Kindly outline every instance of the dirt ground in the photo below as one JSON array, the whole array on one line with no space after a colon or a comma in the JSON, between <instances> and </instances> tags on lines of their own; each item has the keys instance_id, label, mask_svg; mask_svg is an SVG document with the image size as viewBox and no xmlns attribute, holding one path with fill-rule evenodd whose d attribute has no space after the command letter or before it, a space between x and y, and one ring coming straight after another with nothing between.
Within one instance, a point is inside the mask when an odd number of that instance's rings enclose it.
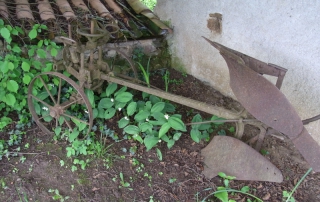
<instances>
[{"instance_id":1,"label":"dirt ground","mask_svg":"<svg viewBox=\"0 0 320 202\"><path fill-rule=\"evenodd\" d=\"M54 142L51 135L45 135L34 123L27 131L21 146L20 156L0 160L0 201L37 201L41 202L48 201L73 201L94 202L106 201L110 202L117 201L158 201L173 202L178 201L185 202L200 201L215 190L217 186L223 185L221 178L206 179L202 172L203 164L200 152L209 142L202 141L198 144L193 141L188 132L184 133L171 149L168 149L165 143L161 143L158 147L162 152L163 158L160 162L155 148L147 152L145 147L131 140L116 142L108 138L106 144L110 146L106 155L102 158L91 158L89 164L85 170L71 171L72 159L66 157L66 142ZM239 189L246 185L250 187L250 193L268 202L275 202L283 200L282 192L291 190L309 168L299 153L285 136L279 137L269 136L265 139L262 148L267 151L266 157L282 171L285 180L281 183L241 181L230 181L230 188ZM237 102L223 96L218 92L189 75L185 75L170 69L170 76L171 82L169 88L170 92L231 109L239 106ZM311 202L320 201L320 173L310 173L293 195L298 202ZM184 106L176 105L178 112L182 114L184 123L189 123L194 115L199 112ZM151 75L151 84L160 88L164 89L164 83L161 75L157 73ZM118 133L121 139L122 131L117 128L117 118L105 122L108 127ZM248 198L244 195L235 194L230 197L237 201L246 202ZM228 135L233 135L227 130L231 125L224 124L210 135L217 135L219 130L224 129ZM258 133L258 129L247 127L245 133L248 137ZM122 187L120 177L121 172L125 182L130 183L129 187ZM206 201L220 201L213 197ZM65 164L61 167L60 160L63 160ZM202 117L210 116L201 112ZM21 161L21 156L26 157L25 161ZM24 147L28 142L29 148ZM0 135L5 135L4 131Z\"/></svg>"}]
</instances>

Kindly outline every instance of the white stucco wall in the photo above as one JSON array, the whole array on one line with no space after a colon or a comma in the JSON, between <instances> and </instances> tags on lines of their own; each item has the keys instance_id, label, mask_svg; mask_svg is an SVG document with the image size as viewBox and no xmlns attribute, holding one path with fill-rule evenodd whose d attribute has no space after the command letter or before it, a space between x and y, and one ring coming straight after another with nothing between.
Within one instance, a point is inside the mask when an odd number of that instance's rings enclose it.
<instances>
[{"instance_id":1,"label":"white stucco wall","mask_svg":"<svg viewBox=\"0 0 320 202\"><path fill-rule=\"evenodd\" d=\"M272 63L288 69L281 90L287 97L302 118L305 119L320 114L320 1L312 0L307 1L269 0L254 1L248 0L173 0L159 0L154 12L163 20L170 21L174 31L173 35L168 37L174 61L180 61L188 73L204 81L208 82L219 91L228 96L234 97L229 86L229 78L228 69L223 59L217 51L200 36L204 36L214 41L268 63ZM210 13L222 13L222 30L220 34L213 32L207 28L207 21ZM320 144L320 120L307 125L307 129Z\"/></svg>"}]
</instances>

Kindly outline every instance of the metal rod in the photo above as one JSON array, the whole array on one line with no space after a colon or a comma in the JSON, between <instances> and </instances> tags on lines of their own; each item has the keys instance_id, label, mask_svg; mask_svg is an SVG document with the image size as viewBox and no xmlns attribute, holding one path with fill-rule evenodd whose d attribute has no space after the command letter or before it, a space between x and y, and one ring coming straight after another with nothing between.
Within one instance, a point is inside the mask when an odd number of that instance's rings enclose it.
<instances>
[{"instance_id":1,"label":"metal rod","mask_svg":"<svg viewBox=\"0 0 320 202\"><path fill-rule=\"evenodd\" d=\"M184 105L201 111L227 119L235 119L246 118L246 115L241 113L237 113L230 110L229 110L202 102L176 95L160 90L150 88L137 84L103 74L102 76L101 74L101 79L121 85L144 92L172 101L176 103Z\"/></svg>"}]
</instances>

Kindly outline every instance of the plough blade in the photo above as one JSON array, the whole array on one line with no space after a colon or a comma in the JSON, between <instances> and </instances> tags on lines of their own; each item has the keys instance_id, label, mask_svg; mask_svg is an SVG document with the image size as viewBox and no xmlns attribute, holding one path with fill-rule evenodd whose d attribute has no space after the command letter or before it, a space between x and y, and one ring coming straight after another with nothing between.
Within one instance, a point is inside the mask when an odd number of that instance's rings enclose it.
<instances>
[{"instance_id":1,"label":"plough blade","mask_svg":"<svg viewBox=\"0 0 320 202\"><path fill-rule=\"evenodd\" d=\"M296 138L292 140L295 146L299 151L312 168L314 172L320 172L320 148L318 144L311 136L305 128L304 127L300 135Z\"/></svg>"},{"instance_id":2,"label":"plough blade","mask_svg":"<svg viewBox=\"0 0 320 202\"><path fill-rule=\"evenodd\" d=\"M202 148L201 154L204 158L204 169L203 173L207 178L212 178L218 175L218 172L222 172L230 176L235 176L237 180L262 181L277 182L283 182L283 177L280 170L274 166L271 162L255 150L243 142L235 138L226 136L215 136L207 146L203 150Z\"/></svg>"},{"instance_id":3,"label":"plough blade","mask_svg":"<svg viewBox=\"0 0 320 202\"><path fill-rule=\"evenodd\" d=\"M282 92L262 75L248 67L244 60L255 59L243 54L239 56L240 53L225 47L204 37L211 45L218 49L228 65L230 77L230 85L233 92L239 101L250 114L263 123L288 136L293 142L296 147L311 166L315 172L320 172L320 147L314 139L310 136L308 132L303 126L301 119L291 104ZM260 66L254 68L257 69L264 68Z\"/></svg>"},{"instance_id":4,"label":"plough blade","mask_svg":"<svg viewBox=\"0 0 320 202\"><path fill-rule=\"evenodd\" d=\"M230 87L238 100L248 112L254 116L255 118L269 126L287 135L291 138L294 138L298 136L302 130L303 126L301 119L285 96L281 92L280 90L263 76L247 67L241 58L219 44L206 39L209 43L219 50L221 55L223 56L228 65L230 77Z\"/></svg>"}]
</instances>

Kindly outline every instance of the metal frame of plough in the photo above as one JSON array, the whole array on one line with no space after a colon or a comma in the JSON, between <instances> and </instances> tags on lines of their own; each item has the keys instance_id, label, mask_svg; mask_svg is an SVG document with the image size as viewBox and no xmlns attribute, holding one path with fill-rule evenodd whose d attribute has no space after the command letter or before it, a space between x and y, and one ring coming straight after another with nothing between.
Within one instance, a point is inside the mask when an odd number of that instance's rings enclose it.
<instances>
[{"instance_id":1,"label":"metal frame of plough","mask_svg":"<svg viewBox=\"0 0 320 202\"><path fill-rule=\"evenodd\" d=\"M54 66L55 72L44 73L44 75L54 75L67 82L78 91L76 95L72 95L69 100L63 103L54 103L54 106L47 106L50 112L49 115L58 122L59 116L70 116L63 113L65 109L74 103L85 104L88 108L87 112L90 119L86 122L80 121L89 126L88 132L92 129L93 117L92 109L83 88L97 90L102 85L103 81L119 84L137 90L151 94L198 110L224 118L226 120L215 120L226 122L235 122L236 126L236 131L235 135L239 140L243 136L245 124L249 124L258 127L261 133L249 141L257 141L255 149L259 151L265 135L274 132L273 125L265 122L264 120L260 121L250 114L252 109L249 107L250 111L246 108L238 112L207 104L203 102L172 94L161 90L147 87L141 84L137 78L137 73L133 64L130 58L116 48L113 48L127 60L131 67L130 68L133 73L133 78L123 74L115 73L106 62L103 61L102 54L102 45L106 43L112 35L112 33L116 33L119 29L113 25L106 25L112 30L111 33L104 27L100 27L96 21L92 20L90 29L77 30L78 34L89 39L85 45L80 44L72 39L65 37L58 37L58 39L65 44L63 51L63 60L56 62ZM231 63L228 63L233 60L237 61L236 66L239 66L238 63L249 69L256 74L260 75L265 74L277 77L276 88L279 90L287 70L276 65L268 64L226 47L206 39L212 45L219 50L221 54L225 59L228 65L230 72L230 76L233 76L230 67ZM33 99L40 101L36 96L32 95L32 84L33 86L36 78L31 83L29 89L28 102L33 118L43 131L47 133L51 132L40 120L43 118L38 116L32 106ZM75 77L80 82L76 83L69 78L57 72L65 70ZM240 179L252 180L265 180L255 176L240 176ZM90 50L90 59L89 63L85 63L85 52ZM94 52L98 48L98 59L94 59ZM265 181L281 181L282 177L275 179ZM319 161L312 159L312 163L318 165ZM46 89L53 100L49 91L46 86ZM45 86L44 80L40 78ZM59 93L62 91L59 86ZM71 124L66 124L71 128ZM244 147L246 153L248 149ZM255 152L250 150L249 153ZM240 103L243 104L240 98Z\"/></svg>"}]
</instances>

